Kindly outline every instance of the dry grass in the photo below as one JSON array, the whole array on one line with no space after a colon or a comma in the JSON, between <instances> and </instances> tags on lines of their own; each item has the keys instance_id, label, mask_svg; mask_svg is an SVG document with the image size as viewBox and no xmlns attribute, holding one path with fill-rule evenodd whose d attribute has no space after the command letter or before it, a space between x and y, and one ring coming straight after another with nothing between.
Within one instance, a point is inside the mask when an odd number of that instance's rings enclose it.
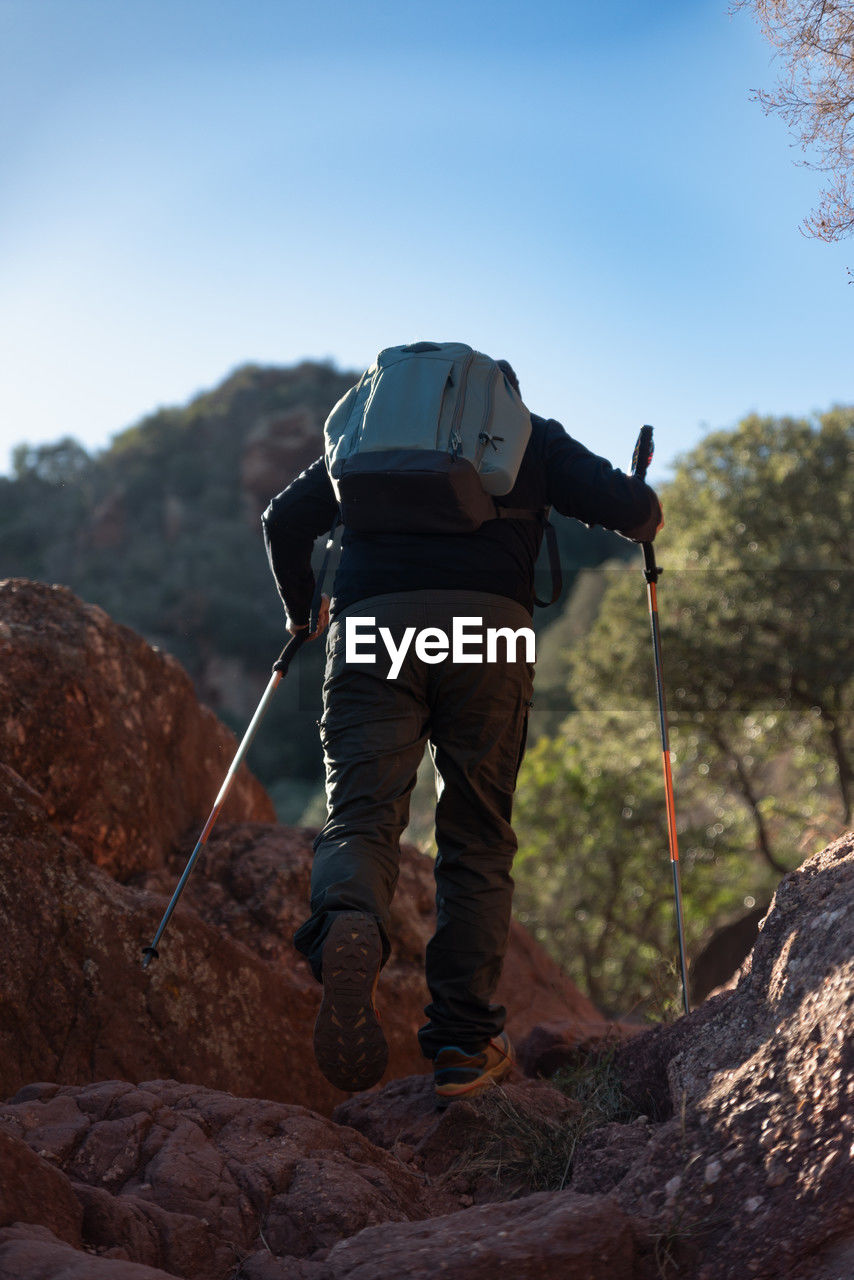
<instances>
[{"instance_id":1,"label":"dry grass","mask_svg":"<svg viewBox=\"0 0 854 1280\"><path fill-rule=\"evenodd\" d=\"M464 1153L448 1173L452 1178L464 1177L472 1183L486 1178L500 1185L505 1192L516 1195L548 1190L561 1190L566 1186L579 1142L585 1135L601 1125L615 1121L628 1122L638 1114L626 1098L614 1065L614 1049L609 1049L593 1055L579 1055L578 1063L562 1069L548 1082L575 1103L573 1110L561 1120L528 1107L499 1085L478 1100L478 1111L489 1128L485 1135L479 1131L476 1147Z\"/></svg>"}]
</instances>

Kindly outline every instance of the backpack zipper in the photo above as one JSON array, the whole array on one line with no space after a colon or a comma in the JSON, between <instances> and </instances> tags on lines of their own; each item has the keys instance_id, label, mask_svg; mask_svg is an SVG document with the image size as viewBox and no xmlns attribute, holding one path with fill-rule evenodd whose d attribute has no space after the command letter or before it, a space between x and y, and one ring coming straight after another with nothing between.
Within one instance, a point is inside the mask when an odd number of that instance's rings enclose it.
<instances>
[{"instance_id":1,"label":"backpack zipper","mask_svg":"<svg viewBox=\"0 0 854 1280\"><path fill-rule=\"evenodd\" d=\"M474 463L477 470L479 470L487 444L492 443L494 448L496 447L488 431L489 422L492 414L493 398L493 388L500 370L496 368L490 378L488 385L485 411L478 437L480 446L475 455Z\"/></svg>"},{"instance_id":2,"label":"backpack zipper","mask_svg":"<svg viewBox=\"0 0 854 1280\"><path fill-rule=\"evenodd\" d=\"M459 429L464 407L469 371L476 352L472 351L467 356L461 372L459 394L449 435L449 448L452 458L456 458L462 447L462 439Z\"/></svg>"}]
</instances>

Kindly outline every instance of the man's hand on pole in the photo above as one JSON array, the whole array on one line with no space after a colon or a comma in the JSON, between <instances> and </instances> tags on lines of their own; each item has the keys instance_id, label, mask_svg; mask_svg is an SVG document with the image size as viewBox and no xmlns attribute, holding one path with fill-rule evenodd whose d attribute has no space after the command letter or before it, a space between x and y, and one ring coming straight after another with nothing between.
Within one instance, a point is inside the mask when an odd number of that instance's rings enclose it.
<instances>
[{"instance_id":1,"label":"man's hand on pole","mask_svg":"<svg viewBox=\"0 0 854 1280\"><path fill-rule=\"evenodd\" d=\"M318 615L318 623L317 628L306 638L310 641L316 639L325 631L329 623L330 605L330 597L323 593L320 609ZM307 630L309 624L304 624L300 626L289 622L287 626L288 632L292 635L297 635L301 632Z\"/></svg>"}]
</instances>

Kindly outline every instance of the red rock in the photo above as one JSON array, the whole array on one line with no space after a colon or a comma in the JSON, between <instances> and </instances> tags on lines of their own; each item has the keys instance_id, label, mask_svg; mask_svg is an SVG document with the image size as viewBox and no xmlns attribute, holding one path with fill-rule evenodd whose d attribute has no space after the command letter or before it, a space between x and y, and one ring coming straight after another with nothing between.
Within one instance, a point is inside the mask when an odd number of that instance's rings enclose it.
<instances>
[{"instance_id":1,"label":"red rock","mask_svg":"<svg viewBox=\"0 0 854 1280\"><path fill-rule=\"evenodd\" d=\"M726 1238L726 1265L720 1269L721 1280L749 1274L769 1277L787 1274L830 1239L854 1231L854 1185L850 1159L854 965L854 833L849 833L782 879L736 989L717 1006L715 1016L702 1025L681 1054L670 1061L669 1076L673 1100L683 1099L709 1137L710 1154L731 1153L715 1186L716 1195L732 1206L732 1227Z\"/></svg>"},{"instance_id":2,"label":"red rock","mask_svg":"<svg viewBox=\"0 0 854 1280\"><path fill-rule=\"evenodd\" d=\"M573 1125L580 1111L577 1104L544 1082L523 1079L517 1070L500 1086L473 1098L456 1100L443 1110L437 1110L431 1080L420 1076L392 1082L379 1092L359 1095L338 1106L332 1118L359 1130L375 1144L398 1153L407 1150L409 1158L458 1196L466 1193L475 1200L505 1198L522 1190L547 1189L545 1174L554 1174L554 1187L558 1187L564 1164L556 1153L572 1141ZM449 1173L454 1175L449 1181L441 1176Z\"/></svg>"},{"instance_id":3,"label":"red rock","mask_svg":"<svg viewBox=\"0 0 854 1280\"><path fill-rule=\"evenodd\" d=\"M575 1154L571 1185L574 1191L584 1194L608 1194L647 1156L651 1137L659 1131L646 1122L621 1123L612 1122L600 1126L581 1137Z\"/></svg>"},{"instance_id":4,"label":"red rock","mask_svg":"<svg viewBox=\"0 0 854 1280\"><path fill-rule=\"evenodd\" d=\"M233 738L196 700L189 679L177 664L63 589L11 580L0 585L0 692L8 712L0 725L0 756L43 800L39 827L52 851L49 857L30 833L31 862L59 857L59 881L74 880L74 889L48 895L44 884L30 883L31 904L11 882L21 854L11 837L0 872L18 912L22 954L16 959L21 980L32 983L37 972L52 978L29 1002L20 1000L21 984L0 1022L0 1033L14 1040L10 1058L0 1066L0 1082L13 1089L31 1074L78 1081L93 1074L135 1079L162 1073L243 1092L260 1092L329 1110L341 1096L321 1079L307 1051L320 991L291 945L291 935L306 914L311 857L310 836L256 822L234 826L228 818L272 818L270 803L253 779L240 777L171 924L144 993L134 976L128 1011L122 1008L122 988L130 957L124 933L131 914L141 913L130 952L150 941L165 903L121 894L73 868L74 856L49 836L43 819L104 871L170 897L235 750ZM428 998L423 972L423 953L434 924L432 860L406 848L392 918L393 956L381 979L380 994L390 1046L389 1077L427 1070L415 1038ZM561 1017L593 1029L604 1025L595 1010L521 927L514 923L498 998L507 1004L510 1036L523 1037L537 1019ZM249 1013L262 1007L285 1010L289 1021L252 1053L248 1067L238 1061L232 1025L252 1041L259 1040ZM269 965L265 968L221 938L221 931ZM66 961L78 972L68 987L57 978ZM84 935L93 937L102 961L84 954ZM189 925L191 906L216 932ZM40 969L40 958L54 952L59 969ZM211 1017L230 1022L224 1036L207 1023ZM171 1053L165 1039L168 1026L180 1036ZM70 989L84 991L79 1017ZM22 913L35 916L35 930L24 927ZM190 934L200 938L198 953L188 943ZM161 969L171 951L170 974ZM282 991L266 997L278 981ZM58 1028L71 1028L68 1042Z\"/></svg>"},{"instance_id":5,"label":"red rock","mask_svg":"<svg viewBox=\"0 0 854 1280\"><path fill-rule=\"evenodd\" d=\"M6 583L0 590L0 629L6 718L0 728L0 768L0 921L5 945L0 980L0 1092L21 1091L0 1110L0 1225L0 1269L0 1280L227 1280L239 1265L243 1280L376 1280L436 1276L653 1276L664 1267L688 1280L836 1280L854 1237L854 1203L848 1154L854 952L854 834L832 845L782 882L737 987L672 1025L631 1039L614 1054L627 1093L651 1120L592 1129L572 1100L516 1072L506 1086L438 1113L415 1039L426 997L422 965L434 907L430 860L404 850L392 928L393 958L381 977L379 997L392 1047L391 1074L407 1077L338 1107L334 1122L317 1115L342 1099L319 1075L308 1047L320 990L290 945L309 893L310 835L245 820L218 827L149 972L138 965L195 836L178 819L194 806L178 793L206 713L173 685L178 714L195 728L148 719L152 684L170 676L167 661L63 592ZM501 987L525 1067L598 1042L612 1030L520 929L514 929ZM143 851L112 846L98 825L107 815L130 841L141 819L134 795L141 770L168 768L166 811ZM130 753L119 731L126 689L136 690L139 740ZM139 658L130 685L121 682L128 655ZM526 1194L534 1185L559 1185L570 1177L569 1189ZM250 785L241 802L244 819L258 793ZM108 871L143 883L118 883Z\"/></svg>"},{"instance_id":6,"label":"red rock","mask_svg":"<svg viewBox=\"0 0 854 1280\"><path fill-rule=\"evenodd\" d=\"M214 830L205 852L204 863L188 883L183 900L204 919L287 972L287 981L298 985L314 1001L319 1002L319 988L302 958L292 949L292 934L306 918L312 855L311 832L255 824L221 825ZM429 997L423 971L425 949L435 924L435 890L432 859L405 845L401 852L399 883L391 914L392 957L381 975L377 997L391 1053L385 1080L431 1070L421 1055L416 1037ZM495 998L507 1007L507 1030L513 1040L522 1040L540 1018L557 1018L578 1043L608 1035L611 1027L521 926L513 922L501 981ZM140 884L163 894L170 893L184 865L184 851L168 860L167 865L140 878Z\"/></svg>"},{"instance_id":7,"label":"red rock","mask_svg":"<svg viewBox=\"0 0 854 1280\"><path fill-rule=\"evenodd\" d=\"M300 406L283 413L266 415L257 421L247 436L241 459L241 489L247 500L248 516L253 529L257 530L260 516L274 494L321 455L324 447L322 417L314 407Z\"/></svg>"},{"instance_id":8,"label":"red rock","mask_svg":"<svg viewBox=\"0 0 854 1280\"><path fill-rule=\"evenodd\" d=\"M309 1045L321 991L289 941L306 908L311 852L308 834L260 825L225 826L216 831L160 946L160 956L144 974L140 968L141 948L151 941L167 900L117 882L85 861L73 845L58 836L41 800L15 773L0 766L0 913L6 932L8 961L0 974L0 1092L9 1094L33 1078L79 1083L95 1078L145 1079L161 1074L239 1093L301 1103L327 1113L344 1097L321 1077ZM407 850L401 877L407 887L397 898L393 922L394 959L381 978L380 999L391 1050L389 1077L429 1070L415 1040L427 998L421 949L432 927L431 861ZM572 1007L576 990L536 971L527 945L517 952L519 934L513 933L506 971L516 981L516 1020L507 1022L512 1034L526 1025L519 993L527 982L532 1007ZM144 880L170 894L186 857L184 850L162 870Z\"/></svg>"},{"instance_id":9,"label":"red rock","mask_svg":"<svg viewBox=\"0 0 854 1280\"><path fill-rule=\"evenodd\" d=\"M549 1078L557 1073L561 1068L577 1064L579 1057L597 1053L614 1051L623 1043L640 1034L643 1029L635 1025L619 1022L605 1022L601 1017L596 1019L564 1019L537 1024L516 1045L519 1066L528 1076Z\"/></svg>"},{"instance_id":10,"label":"red rock","mask_svg":"<svg viewBox=\"0 0 854 1280\"><path fill-rule=\"evenodd\" d=\"M82 1211L68 1180L59 1170L8 1131L0 1128L0 1228L17 1223L38 1223L47 1227L62 1240L74 1246L80 1246Z\"/></svg>"},{"instance_id":11,"label":"red rock","mask_svg":"<svg viewBox=\"0 0 854 1280\"><path fill-rule=\"evenodd\" d=\"M92 511L87 525L79 534L81 544L88 549L117 551L127 541L128 525L127 496L123 487L110 492Z\"/></svg>"},{"instance_id":12,"label":"red rock","mask_svg":"<svg viewBox=\"0 0 854 1280\"><path fill-rule=\"evenodd\" d=\"M640 1274L635 1266L638 1253L630 1221L616 1204L604 1197L584 1197L565 1192L535 1194L506 1204L481 1206L421 1223L400 1223L366 1230L335 1246L323 1262L306 1264L294 1274L285 1259L278 1266L256 1255L244 1264L243 1276L250 1280L367 1280L434 1280L441 1275L468 1280L491 1280L505 1276L518 1280L574 1280L632 1280Z\"/></svg>"},{"instance_id":13,"label":"red rock","mask_svg":"<svg viewBox=\"0 0 854 1280\"><path fill-rule=\"evenodd\" d=\"M141 948L151 940L166 901L115 881L54 831L40 797L9 769L0 764L0 920L4 941L4 962L0 972L0 1096L7 1096L32 1080L75 1082L117 1077L136 1081L161 1074L241 1093L310 1104L327 1112L343 1096L324 1080L305 1044L318 1001L315 993L198 918L194 912L179 907L169 925L168 946L147 973L141 969Z\"/></svg>"},{"instance_id":14,"label":"red rock","mask_svg":"<svg viewBox=\"0 0 854 1280\"><path fill-rule=\"evenodd\" d=\"M171 1273L108 1256L98 1257L65 1244L44 1227L20 1225L0 1231L0 1280L182 1280Z\"/></svg>"},{"instance_id":15,"label":"red rock","mask_svg":"<svg viewBox=\"0 0 854 1280\"><path fill-rule=\"evenodd\" d=\"M135 633L112 622L101 609L81 603L68 589L9 579L0 586L0 758L43 796L53 825L95 863L121 879L159 864L192 828L200 829L211 809L236 748L235 739L196 698L190 678L173 658L150 647ZM222 815L226 819L274 820L273 806L260 785L244 770L236 781Z\"/></svg>"},{"instance_id":16,"label":"red rock","mask_svg":"<svg viewBox=\"0 0 854 1280\"><path fill-rule=\"evenodd\" d=\"M668 1081L672 1119L632 1134L632 1127L614 1126L591 1135L580 1147L572 1179L573 1189L608 1189L627 1211L654 1224L682 1250L680 1274L710 1280L806 1276L831 1241L854 1233L854 1194L850 1158L850 1045L854 1028L854 832L829 847L782 880L736 989L713 999L672 1027L626 1045L621 1054L642 1054L647 1072L655 1061Z\"/></svg>"},{"instance_id":17,"label":"red rock","mask_svg":"<svg viewBox=\"0 0 854 1280\"><path fill-rule=\"evenodd\" d=\"M448 1208L450 1200L429 1188L425 1178L348 1127L339 1126L300 1107L246 1099L167 1081L154 1081L138 1087L116 1081L85 1087L32 1086L0 1109L0 1127L46 1156L71 1180L84 1206L82 1236L85 1246L160 1268L190 1280L226 1280L233 1272L236 1256L264 1247L283 1257L310 1257L372 1224L417 1219Z\"/></svg>"}]
</instances>

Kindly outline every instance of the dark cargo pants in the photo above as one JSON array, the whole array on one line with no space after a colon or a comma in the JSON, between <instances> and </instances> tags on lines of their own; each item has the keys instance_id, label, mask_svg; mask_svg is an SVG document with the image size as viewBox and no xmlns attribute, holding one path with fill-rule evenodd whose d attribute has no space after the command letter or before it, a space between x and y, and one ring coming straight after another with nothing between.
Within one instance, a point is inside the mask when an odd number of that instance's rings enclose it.
<instances>
[{"instance_id":1,"label":"dark cargo pants","mask_svg":"<svg viewBox=\"0 0 854 1280\"><path fill-rule=\"evenodd\" d=\"M525 637L518 637L515 660L508 660L506 643L498 639L496 662L423 661L411 643L396 679L387 679L391 663L378 629L388 627L397 649L405 628L438 628L452 639L454 617L481 618L483 636L489 628L518 629L531 626L530 614L515 601L486 593L458 591L415 591L371 597L343 611L329 630L321 734L325 757L328 820L314 842L310 919L296 932L295 943L320 979L322 943L337 912L357 910L372 914L379 923L385 963L389 956L388 918L398 875L400 837L408 822L410 797L425 746L429 742L437 778L436 835L438 854L435 865L437 925L426 952L426 977L431 999L418 1039L427 1058L448 1044L475 1053L503 1029L505 1009L492 1003L507 944L513 887L510 871L517 844L511 825L512 798L524 749L534 667L526 661ZM346 619L375 619L374 665L346 661ZM486 646L468 645L468 653L486 655Z\"/></svg>"}]
</instances>

